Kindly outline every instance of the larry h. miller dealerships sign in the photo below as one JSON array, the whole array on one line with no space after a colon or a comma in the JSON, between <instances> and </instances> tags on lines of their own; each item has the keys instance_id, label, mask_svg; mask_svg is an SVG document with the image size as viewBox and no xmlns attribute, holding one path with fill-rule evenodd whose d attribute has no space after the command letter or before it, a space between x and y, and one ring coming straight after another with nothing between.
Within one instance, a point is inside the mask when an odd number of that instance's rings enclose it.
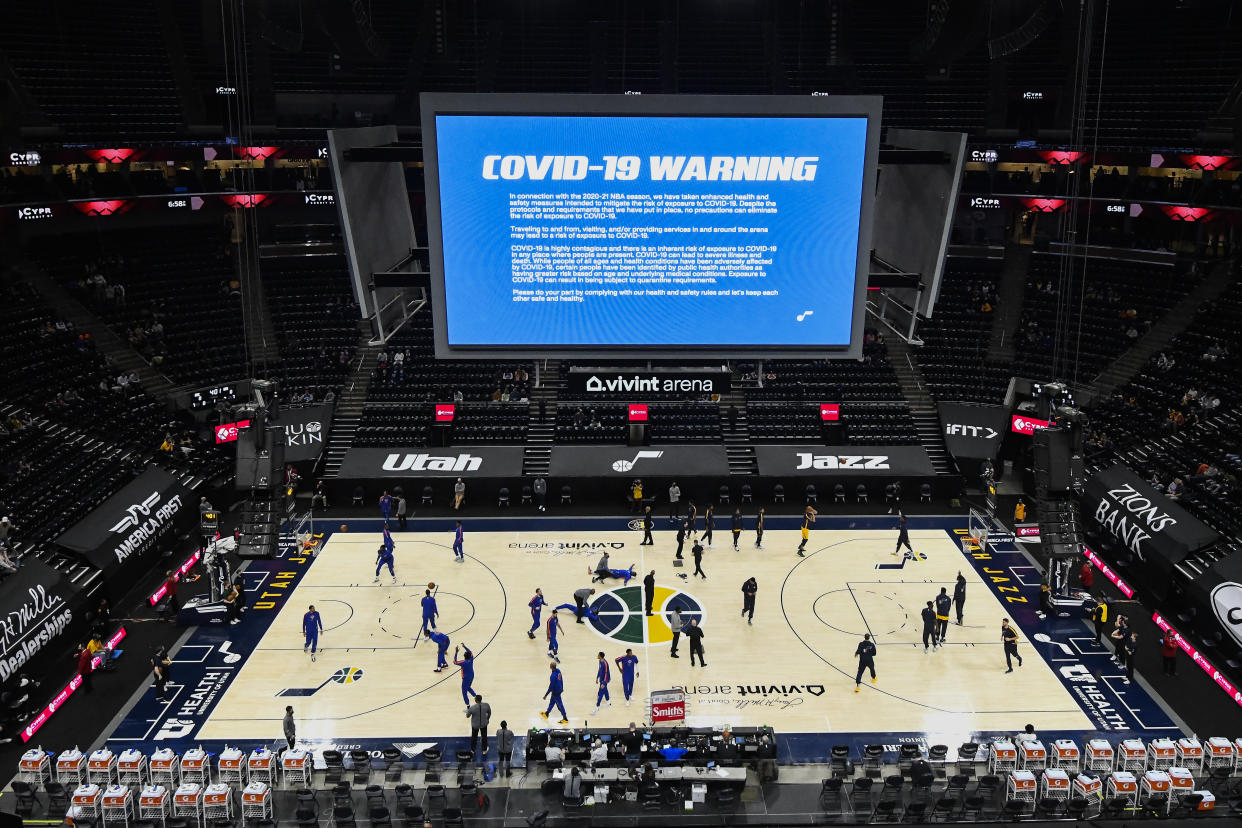
<instances>
[{"instance_id":1,"label":"larry h. miller dealerships sign","mask_svg":"<svg viewBox=\"0 0 1242 828\"><path fill-rule=\"evenodd\" d=\"M197 513L192 507L190 490L162 469L153 467L148 469L59 537L56 542L60 546L83 555L91 563L111 578L116 572L141 569L147 554L175 538L178 531L186 528L197 520Z\"/></svg>"},{"instance_id":2,"label":"larry h. miller dealerships sign","mask_svg":"<svg viewBox=\"0 0 1242 828\"><path fill-rule=\"evenodd\" d=\"M7 682L25 670L32 670L32 661L41 653L48 653L48 646L75 626L74 589L57 571L31 555L18 571L5 580L3 590L0 594L0 682Z\"/></svg>"},{"instance_id":3,"label":"larry h. miller dealerships sign","mask_svg":"<svg viewBox=\"0 0 1242 828\"><path fill-rule=\"evenodd\" d=\"M1088 478L1084 492L1084 511L1109 535L1137 558L1149 566L1140 569L1152 577L1155 583L1166 585L1173 567L1191 554L1216 542L1220 536L1180 507L1163 492L1142 479L1122 463L1117 463Z\"/></svg>"}]
</instances>

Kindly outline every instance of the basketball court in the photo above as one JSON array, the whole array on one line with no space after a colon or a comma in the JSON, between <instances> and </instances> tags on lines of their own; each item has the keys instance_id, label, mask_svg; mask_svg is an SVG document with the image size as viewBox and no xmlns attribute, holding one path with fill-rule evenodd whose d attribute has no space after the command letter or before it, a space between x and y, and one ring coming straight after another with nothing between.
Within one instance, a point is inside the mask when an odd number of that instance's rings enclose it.
<instances>
[{"instance_id":1,"label":"basketball court","mask_svg":"<svg viewBox=\"0 0 1242 828\"><path fill-rule=\"evenodd\" d=\"M531 641L529 599L540 586L550 606L573 603L573 590L592 585L594 618L577 625L572 610L560 610L564 699L572 726L621 727L644 718L644 701L653 689L684 687L689 695L688 720L692 726L770 725L783 735L790 759L807 761L826 751L826 742L809 748L794 734L828 734L858 742L882 735L956 744L987 732L1012 732L1030 721L1044 734L1126 730L1164 736L1179 730L1166 711L1135 684L1126 686L1080 621L1039 622L1034 616L1039 576L1020 552L964 554L960 542L962 518L912 518L910 530L917 561L894 556L893 518L820 518L803 559L794 553L800 536L795 528L768 530L761 551L748 531L734 552L729 531L718 532L702 563L708 579L695 577L687 544L685 568L674 568L672 532L656 532L656 546L638 546L641 535L621 519L467 519L464 563L453 561L450 521L431 521L395 536L397 582L372 583L380 537L376 521L351 521L351 531L325 534L313 558L288 545L281 559L252 563L246 574L250 609L241 625L194 630L176 656L171 701L159 705L149 688L114 733L114 742L246 744L279 739L285 704L295 706L299 739L325 746L442 743L469 735L457 669L435 673L436 646L421 636L421 597L434 582L441 632L475 652L475 688L515 732L542 726L549 667L543 623ZM946 647L930 654L922 650L920 609L961 571L968 583L963 626L950 623ZM674 660L667 614L674 606L701 623L708 666L691 666L685 637ZM876 641L878 681L854 693L855 646L868 631ZM316 662L303 652L302 615L311 603L321 612L325 628ZM999 625L1005 616L1016 621L1024 665L1006 674ZM641 659L632 704L626 707L615 659L629 647ZM602 650L612 666L612 705L595 714L597 657ZM635 566L636 578L591 584L589 571L606 550L614 570ZM741 617L742 582L753 575L759 583L754 624ZM642 576L656 570L655 615L643 615Z\"/></svg>"}]
</instances>

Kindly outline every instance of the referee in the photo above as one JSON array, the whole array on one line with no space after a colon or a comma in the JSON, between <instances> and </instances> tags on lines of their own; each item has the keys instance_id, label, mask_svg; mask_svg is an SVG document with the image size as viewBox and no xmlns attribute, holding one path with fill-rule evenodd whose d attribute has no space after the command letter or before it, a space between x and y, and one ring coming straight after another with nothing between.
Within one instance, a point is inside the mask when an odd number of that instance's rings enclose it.
<instances>
[{"instance_id":1,"label":"referee","mask_svg":"<svg viewBox=\"0 0 1242 828\"><path fill-rule=\"evenodd\" d=\"M869 634L864 634L863 641L858 644L855 654L858 658L858 668L856 676L856 684L855 693L860 692L861 679L865 670L869 670L871 675L871 683L876 684L876 674L874 664L874 657L876 653L876 648Z\"/></svg>"}]
</instances>

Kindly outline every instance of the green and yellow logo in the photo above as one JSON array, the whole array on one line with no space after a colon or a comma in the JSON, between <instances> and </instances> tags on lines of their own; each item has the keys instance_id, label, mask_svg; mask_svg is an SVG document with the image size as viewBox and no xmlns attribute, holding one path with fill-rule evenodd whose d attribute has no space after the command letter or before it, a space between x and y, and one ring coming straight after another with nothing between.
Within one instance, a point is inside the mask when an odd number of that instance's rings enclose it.
<instances>
[{"instance_id":1,"label":"green and yellow logo","mask_svg":"<svg viewBox=\"0 0 1242 828\"><path fill-rule=\"evenodd\" d=\"M673 639L669 618L674 609L679 609L685 625L693 618L703 622L704 612L700 602L686 592L661 586L656 587L652 608L653 616L645 616L643 589L637 585L618 588L597 596L591 604L590 624L601 634L620 643L635 645L669 643Z\"/></svg>"}]
</instances>

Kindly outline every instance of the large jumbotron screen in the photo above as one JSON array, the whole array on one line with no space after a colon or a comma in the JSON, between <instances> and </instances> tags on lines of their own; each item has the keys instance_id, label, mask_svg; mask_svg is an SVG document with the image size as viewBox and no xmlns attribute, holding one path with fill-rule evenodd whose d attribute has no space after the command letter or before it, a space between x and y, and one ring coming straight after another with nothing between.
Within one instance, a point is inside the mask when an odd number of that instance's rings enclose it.
<instances>
[{"instance_id":1,"label":"large jumbotron screen","mask_svg":"<svg viewBox=\"0 0 1242 828\"><path fill-rule=\"evenodd\" d=\"M493 357L525 353L609 356L687 354L856 356L860 352L877 158L880 98L851 97L576 96L423 94L422 111L437 355Z\"/></svg>"}]
</instances>

